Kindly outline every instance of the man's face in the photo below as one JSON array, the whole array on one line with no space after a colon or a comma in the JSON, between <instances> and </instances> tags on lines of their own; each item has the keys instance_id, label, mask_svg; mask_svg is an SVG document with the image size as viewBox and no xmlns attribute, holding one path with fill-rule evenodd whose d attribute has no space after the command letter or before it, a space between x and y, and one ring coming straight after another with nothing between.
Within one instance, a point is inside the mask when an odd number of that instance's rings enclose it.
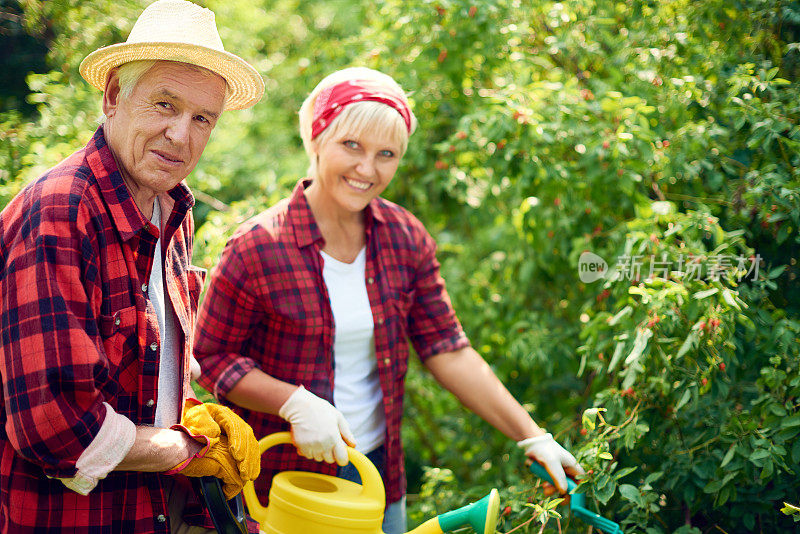
<instances>
[{"instance_id":1,"label":"man's face","mask_svg":"<svg viewBox=\"0 0 800 534\"><path fill-rule=\"evenodd\" d=\"M226 84L223 78L209 71L193 68L181 63L164 61L157 63L140 78L129 97L120 98L113 79L109 82L104 100L104 110L107 116L106 134L125 181L135 199L146 199L173 188L193 170L224 107Z\"/></svg>"}]
</instances>

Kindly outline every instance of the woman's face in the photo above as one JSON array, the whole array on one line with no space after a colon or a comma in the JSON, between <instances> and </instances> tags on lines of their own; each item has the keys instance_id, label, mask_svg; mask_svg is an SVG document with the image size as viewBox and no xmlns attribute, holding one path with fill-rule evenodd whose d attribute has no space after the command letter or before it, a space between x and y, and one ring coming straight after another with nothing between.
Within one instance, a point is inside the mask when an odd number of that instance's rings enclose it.
<instances>
[{"instance_id":1,"label":"woman's face","mask_svg":"<svg viewBox=\"0 0 800 534\"><path fill-rule=\"evenodd\" d=\"M336 209L352 213L359 212L366 208L370 201L382 193L394 177L400 161L401 146L386 132L379 132L366 138L359 138L346 134L338 134L325 140L323 144L315 147L318 158L317 173L315 183L319 188L320 198Z\"/></svg>"}]
</instances>

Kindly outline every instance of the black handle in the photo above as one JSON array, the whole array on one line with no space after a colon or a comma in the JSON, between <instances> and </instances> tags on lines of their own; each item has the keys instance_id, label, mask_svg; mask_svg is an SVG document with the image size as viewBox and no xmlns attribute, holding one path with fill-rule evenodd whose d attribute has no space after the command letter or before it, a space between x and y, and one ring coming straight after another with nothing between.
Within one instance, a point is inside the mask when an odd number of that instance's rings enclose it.
<instances>
[{"instance_id":1,"label":"black handle","mask_svg":"<svg viewBox=\"0 0 800 534\"><path fill-rule=\"evenodd\" d=\"M247 521L244 510L244 505L241 492L228 501L223 491L222 486L218 478L211 476L192 478L191 479L196 492L201 496L208 510L215 528L219 534L248 534Z\"/></svg>"}]
</instances>

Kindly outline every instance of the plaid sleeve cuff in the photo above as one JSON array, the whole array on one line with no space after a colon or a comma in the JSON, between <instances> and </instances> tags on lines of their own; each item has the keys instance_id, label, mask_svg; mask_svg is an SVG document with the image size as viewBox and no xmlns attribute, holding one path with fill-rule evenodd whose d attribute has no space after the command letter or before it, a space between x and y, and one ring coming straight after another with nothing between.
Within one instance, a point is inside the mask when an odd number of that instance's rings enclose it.
<instances>
[{"instance_id":1,"label":"plaid sleeve cuff","mask_svg":"<svg viewBox=\"0 0 800 534\"><path fill-rule=\"evenodd\" d=\"M226 368L220 372L219 377L214 384L214 389L213 394L218 399L225 398L230 390L248 373L252 370L259 367L254 359L243 357L238 357Z\"/></svg>"},{"instance_id":2,"label":"plaid sleeve cuff","mask_svg":"<svg viewBox=\"0 0 800 534\"><path fill-rule=\"evenodd\" d=\"M88 447L83 452L76 462L77 474L71 478L59 478L65 486L82 495L86 495L122 461L133 446L136 438L136 427L132 421L123 415L116 413L108 403L103 403L106 408L106 415L100 430Z\"/></svg>"},{"instance_id":3,"label":"plaid sleeve cuff","mask_svg":"<svg viewBox=\"0 0 800 534\"><path fill-rule=\"evenodd\" d=\"M419 349L415 348L421 361L423 361L433 356L447 352L452 352L467 347L471 346L469 339L463 331L459 331L457 334L428 346L419 347Z\"/></svg>"}]
</instances>

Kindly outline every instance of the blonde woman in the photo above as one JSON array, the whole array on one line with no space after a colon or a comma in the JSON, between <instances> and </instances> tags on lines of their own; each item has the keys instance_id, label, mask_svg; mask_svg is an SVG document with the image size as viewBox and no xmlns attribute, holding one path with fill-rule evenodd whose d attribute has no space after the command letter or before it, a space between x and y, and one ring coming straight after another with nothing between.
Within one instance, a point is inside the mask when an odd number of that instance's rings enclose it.
<instances>
[{"instance_id":1,"label":"blonde woman","mask_svg":"<svg viewBox=\"0 0 800 534\"><path fill-rule=\"evenodd\" d=\"M264 499L273 473L288 468L320 471L358 479L347 462L346 443L367 454L382 474L388 497L383 529L389 534L405 532L405 481L400 430L409 339L431 375L470 409L524 448L526 454L546 467L562 492L566 489L565 473L575 476L583 471L572 456L539 427L503 386L479 354L471 346L453 310L435 255L436 245L419 220L403 208L379 197L393 179L417 123L403 90L391 77L367 68L350 68L328 75L309 95L300 109L300 131L310 162L308 177L298 183L291 196L241 226L226 247L200 310L194 348L203 370L201 383L234 408L252 425L258 437L290 428L297 451L290 446L265 456L257 489Z\"/></svg>"}]
</instances>

